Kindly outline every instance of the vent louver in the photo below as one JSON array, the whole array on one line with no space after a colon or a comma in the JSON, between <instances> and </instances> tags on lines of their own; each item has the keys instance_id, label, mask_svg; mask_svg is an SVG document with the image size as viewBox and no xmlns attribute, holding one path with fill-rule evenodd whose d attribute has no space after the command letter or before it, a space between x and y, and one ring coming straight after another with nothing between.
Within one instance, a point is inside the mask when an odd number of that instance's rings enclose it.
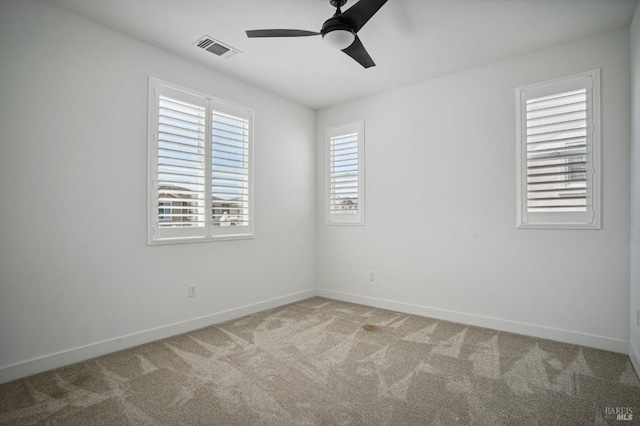
<instances>
[{"instance_id":1,"label":"vent louver","mask_svg":"<svg viewBox=\"0 0 640 426\"><path fill-rule=\"evenodd\" d=\"M200 48L225 59L230 59L236 56L242 52L208 36L202 36L194 45L199 48Z\"/></svg>"}]
</instances>

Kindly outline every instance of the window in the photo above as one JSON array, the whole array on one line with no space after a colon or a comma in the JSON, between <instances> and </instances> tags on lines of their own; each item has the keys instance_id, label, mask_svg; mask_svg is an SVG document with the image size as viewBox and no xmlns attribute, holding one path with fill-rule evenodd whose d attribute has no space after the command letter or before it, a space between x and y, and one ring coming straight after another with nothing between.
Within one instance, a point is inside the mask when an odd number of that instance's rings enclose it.
<instances>
[{"instance_id":1,"label":"window","mask_svg":"<svg viewBox=\"0 0 640 426\"><path fill-rule=\"evenodd\" d=\"M328 171L327 176L327 210L326 217L328 225L364 225L364 120L355 123L328 128L326 134Z\"/></svg>"},{"instance_id":2,"label":"window","mask_svg":"<svg viewBox=\"0 0 640 426\"><path fill-rule=\"evenodd\" d=\"M516 89L517 105L517 223L519 228L557 228L600 229L600 156L599 69L581 74Z\"/></svg>"},{"instance_id":3,"label":"window","mask_svg":"<svg viewBox=\"0 0 640 426\"><path fill-rule=\"evenodd\" d=\"M253 234L253 214L251 165L252 161L252 110L151 78L149 85L149 162L148 207L149 217L148 244L251 238Z\"/></svg>"}]
</instances>

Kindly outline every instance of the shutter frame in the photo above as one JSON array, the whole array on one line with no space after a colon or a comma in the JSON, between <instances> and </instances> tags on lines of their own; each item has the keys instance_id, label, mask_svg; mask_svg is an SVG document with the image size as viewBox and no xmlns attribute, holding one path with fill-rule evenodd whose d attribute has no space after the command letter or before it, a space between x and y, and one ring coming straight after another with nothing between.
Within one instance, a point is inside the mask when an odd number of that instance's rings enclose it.
<instances>
[{"instance_id":1,"label":"shutter frame","mask_svg":"<svg viewBox=\"0 0 640 426\"><path fill-rule=\"evenodd\" d=\"M150 77L149 81L148 180L147 200L148 220L148 234L147 241L149 245L253 238L253 123L254 111L248 108ZM242 226L215 226L212 198L214 187L224 193L233 193L235 184L213 181L214 164L227 161L224 157L235 158L242 157L241 163L233 162L233 166L242 165L241 169L231 168L228 173L233 179L238 169L243 172L242 207ZM241 152L213 152L214 143L214 110L217 114L241 117L243 124L243 147ZM161 105L167 106L167 100L161 97L173 99L178 104L184 102L196 105L204 110L204 121L198 123L198 134L202 141L194 152L190 152L195 139L188 136L190 128L189 117L176 114L168 118L163 118L162 114L171 113L160 109ZM176 219L185 214L197 216L197 226L179 226ZM175 204L173 200L184 198L189 201L190 190L198 193L198 201L184 206ZM197 174L200 179L198 182L188 182ZM172 182L176 186L167 188L167 182Z\"/></svg>"},{"instance_id":2,"label":"shutter frame","mask_svg":"<svg viewBox=\"0 0 640 426\"><path fill-rule=\"evenodd\" d=\"M517 88L516 93L517 132L516 136L517 228L601 229L600 178L600 70L591 71ZM585 91L585 117L575 120L576 116L557 114L558 109L541 120L537 113L527 117L527 105L543 104L545 97L564 94L580 89ZM569 127L582 127L585 134L582 138L571 137ZM549 190L552 186L556 188L554 196L550 190L546 201L530 201L542 197L541 190ZM577 202L576 193L580 186L584 186L582 202ZM534 132L527 132L529 122L536 126ZM555 131L544 135L544 125ZM557 104L562 102L557 96L550 104ZM584 204L584 208L569 207L575 204ZM586 121L586 126L580 125L579 120ZM557 206L568 205L563 211ZM544 108L534 108L536 112ZM558 200L568 200L564 204ZM573 103L570 109L576 109ZM559 131L559 127L568 129Z\"/></svg>"},{"instance_id":3,"label":"shutter frame","mask_svg":"<svg viewBox=\"0 0 640 426\"><path fill-rule=\"evenodd\" d=\"M365 171L364 162L365 150L364 119L356 122L326 128L326 205L325 212L327 225L364 225L365 211L365 190L364 181Z\"/></svg>"}]
</instances>

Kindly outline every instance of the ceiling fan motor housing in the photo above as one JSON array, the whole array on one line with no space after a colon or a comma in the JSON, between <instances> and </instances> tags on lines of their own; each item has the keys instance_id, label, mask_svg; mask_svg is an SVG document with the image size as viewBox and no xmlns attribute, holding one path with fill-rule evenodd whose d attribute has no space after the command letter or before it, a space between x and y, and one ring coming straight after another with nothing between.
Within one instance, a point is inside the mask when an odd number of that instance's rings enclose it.
<instances>
[{"instance_id":1,"label":"ceiling fan motor housing","mask_svg":"<svg viewBox=\"0 0 640 426\"><path fill-rule=\"evenodd\" d=\"M320 31L323 37L328 33L338 30L344 31L348 31L355 34L353 27L350 22L346 20L339 17L333 17L324 22L322 27L321 31Z\"/></svg>"}]
</instances>

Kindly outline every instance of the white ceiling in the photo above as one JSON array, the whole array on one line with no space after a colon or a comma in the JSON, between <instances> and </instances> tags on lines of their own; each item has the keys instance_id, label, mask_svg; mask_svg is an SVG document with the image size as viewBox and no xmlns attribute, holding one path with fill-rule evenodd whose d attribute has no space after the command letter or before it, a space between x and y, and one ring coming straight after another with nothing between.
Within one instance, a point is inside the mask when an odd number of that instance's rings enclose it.
<instances>
[{"instance_id":1,"label":"white ceiling","mask_svg":"<svg viewBox=\"0 0 640 426\"><path fill-rule=\"evenodd\" d=\"M48 0L52 3L109 27L251 84L313 108L318 109L363 96L469 69L606 31L629 26L639 0L389 0L358 34L377 66L365 69L345 54L328 48L319 36L271 39L248 39L244 31L250 29L283 28L319 31L323 22L336 12L327 0ZM208 35L241 51L241 55L227 61L192 45L203 35ZM349 9L357 0L349 0L342 10Z\"/></svg>"}]
</instances>

